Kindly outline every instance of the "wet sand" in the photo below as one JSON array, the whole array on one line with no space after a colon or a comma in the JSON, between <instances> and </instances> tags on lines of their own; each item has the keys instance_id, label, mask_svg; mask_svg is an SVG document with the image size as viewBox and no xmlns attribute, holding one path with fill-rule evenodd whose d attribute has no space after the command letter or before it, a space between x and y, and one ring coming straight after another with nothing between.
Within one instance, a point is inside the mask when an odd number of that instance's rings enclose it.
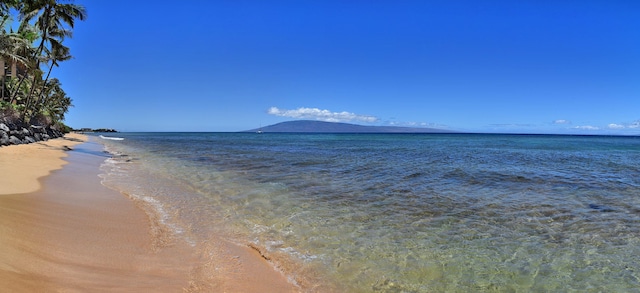
<instances>
[{"instance_id":1,"label":"wet sand","mask_svg":"<svg viewBox=\"0 0 640 293\"><path fill-rule=\"evenodd\" d=\"M296 292L301 290L291 284L252 248L232 244L220 239L191 244L173 236L154 221L153 216L145 213L144 208L124 195L100 185L99 166L106 157L100 152L101 146L91 142L77 145L84 136L72 136L43 143L0 148L0 192L0 288L9 292Z\"/></svg>"}]
</instances>

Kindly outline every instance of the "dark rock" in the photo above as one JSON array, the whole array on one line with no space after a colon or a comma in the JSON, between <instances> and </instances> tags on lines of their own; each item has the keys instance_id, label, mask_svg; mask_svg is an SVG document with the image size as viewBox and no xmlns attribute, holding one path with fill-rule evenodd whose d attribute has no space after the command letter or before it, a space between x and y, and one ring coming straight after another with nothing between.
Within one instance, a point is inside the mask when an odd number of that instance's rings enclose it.
<instances>
[{"instance_id":1,"label":"dark rock","mask_svg":"<svg viewBox=\"0 0 640 293\"><path fill-rule=\"evenodd\" d=\"M26 143L33 143L37 141L32 137L30 136L25 136L24 141Z\"/></svg>"},{"instance_id":2,"label":"dark rock","mask_svg":"<svg viewBox=\"0 0 640 293\"><path fill-rule=\"evenodd\" d=\"M9 142L10 144L19 145L17 144L22 144L22 141L18 138L15 136L10 136L9 138Z\"/></svg>"},{"instance_id":3,"label":"dark rock","mask_svg":"<svg viewBox=\"0 0 640 293\"><path fill-rule=\"evenodd\" d=\"M11 123L10 121L6 121L6 120L1 124L3 124L7 127L8 127L9 130L17 130L19 128L17 124L15 123Z\"/></svg>"},{"instance_id":4,"label":"dark rock","mask_svg":"<svg viewBox=\"0 0 640 293\"><path fill-rule=\"evenodd\" d=\"M49 127L46 130L46 131L50 138L55 138L62 137L64 134L60 132L59 131Z\"/></svg>"},{"instance_id":5,"label":"dark rock","mask_svg":"<svg viewBox=\"0 0 640 293\"><path fill-rule=\"evenodd\" d=\"M49 139L63 137L64 133L62 132L55 126L28 125L21 123L12 123L5 120L0 120L0 146L23 144L49 140Z\"/></svg>"},{"instance_id":6,"label":"dark rock","mask_svg":"<svg viewBox=\"0 0 640 293\"><path fill-rule=\"evenodd\" d=\"M10 132L8 133L10 136L14 136L19 137L21 132L17 130L10 130Z\"/></svg>"},{"instance_id":7,"label":"dark rock","mask_svg":"<svg viewBox=\"0 0 640 293\"><path fill-rule=\"evenodd\" d=\"M9 137L6 132L0 131L1 135L0 136L0 146L10 145L9 144Z\"/></svg>"},{"instance_id":8,"label":"dark rock","mask_svg":"<svg viewBox=\"0 0 640 293\"><path fill-rule=\"evenodd\" d=\"M28 135L30 135L30 133L27 129L23 128L19 130L12 130L10 131L10 135L17 137L18 139L22 140Z\"/></svg>"},{"instance_id":9,"label":"dark rock","mask_svg":"<svg viewBox=\"0 0 640 293\"><path fill-rule=\"evenodd\" d=\"M46 133L46 131L45 127L41 126L39 126L31 125L30 127L33 132L36 133Z\"/></svg>"}]
</instances>

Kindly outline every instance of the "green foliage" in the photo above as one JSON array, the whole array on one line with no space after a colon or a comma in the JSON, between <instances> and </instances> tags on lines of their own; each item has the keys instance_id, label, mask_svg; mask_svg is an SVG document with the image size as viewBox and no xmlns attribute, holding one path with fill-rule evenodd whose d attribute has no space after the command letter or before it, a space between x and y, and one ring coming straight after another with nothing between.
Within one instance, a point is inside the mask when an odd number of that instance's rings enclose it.
<instances>
[{"instance_id":1,"label":"green foliage","mask_svg":"<svg viewBox=\"0 0 640 293\"><path fill-rule=\"evenodd\" d=\"M73 131L73 128L70 127L62 122L58 122L55 124L55 128L64 133L69 133Z\"/></svg>"},{"instance_id":2,"label":"green foliage","mask_svg":"<svg viewBox=\"0 0 640 293\"><path fill-rule=\"evenodd\" d=\"M6 71L12 76L5 76L5 68L0 68L1 79L0 110L0 118L4 117L6 111L11 111L12 118L18 112L19 120L42 124L55 125L64 120L64 116L72 105L72 101L61 87L60 81L54 78L50 79L50 75L54 67L58 67L61 62L71 59L70 49L63 44L65 39L72 36L72 30L75 24L75 20L83 20L87 17L84 7L70 3L64 0L0 0L0 20L3 28L0 34L0 59L13 70ZM16 32L6 25L12 19L22 20Z\"/></svg>"}]
</instances>

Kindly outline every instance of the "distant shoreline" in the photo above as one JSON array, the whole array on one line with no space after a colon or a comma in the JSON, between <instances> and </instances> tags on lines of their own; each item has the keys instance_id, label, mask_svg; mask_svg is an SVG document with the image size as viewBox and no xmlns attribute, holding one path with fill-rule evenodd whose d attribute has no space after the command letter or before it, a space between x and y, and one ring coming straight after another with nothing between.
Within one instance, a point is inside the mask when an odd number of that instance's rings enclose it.
<instances>
[{"instance_id":1,"label":"distant shoreline","mask_svg":"<svg viewBox=\"0 0 640 293\"><path fill-rule=\"evenodd\" d=\"M266 133L270 132L283 133L287 132L290 133L456 133L458 132L444 129L412 127L388 126L373 126L334 122L329 122L310 120L297 120L295 121L291 121L283 122L255 129L248 130L240 132L247 132Z\"/></svg>"}]
</instances>

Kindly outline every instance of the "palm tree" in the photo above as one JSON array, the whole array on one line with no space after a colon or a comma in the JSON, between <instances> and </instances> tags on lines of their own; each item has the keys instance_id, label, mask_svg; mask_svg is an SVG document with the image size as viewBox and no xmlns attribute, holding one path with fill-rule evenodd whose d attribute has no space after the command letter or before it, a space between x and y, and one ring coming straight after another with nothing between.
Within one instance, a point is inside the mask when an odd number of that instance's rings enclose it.
<instances>
[{"instance_id":1,"label":"palm tree","mask_svg":"<svg viewBox=\"0 0 640 293\"><path fill-rule=\"evenodd\" d=\"M16 51L20 59L20 62L13 62L16 66L16 72L12 72L12 78L9 79L13 84L13 90L9 90L9 102L12 104L17 104L20 100L24 102L25 101L30 90L31 81L26 81L25 78L36 71L40 71L36 67L36 60L32 59L34 48L29 46L31 38L27 37L23 37L24 33L19 32L22 42L26 44L20 46ZM26 92L23 88L27 88Z\"/></svg>"},{"instance_id":2,"label":"palm tree","mask_svg":"<svg viewBox=\"0 0 640 293\"><path fill-rule=\"evenodd\" d=\"M70 49L62 44L66 37L72 37L72 30L77 19L83 20L87 17L84 7L69 3L65 0L0 0L0 56L0 60L7 64L17 65L19 70L11 74L11 78L6 78L4 68L0 68L2 76L0 102L0 109L8 105L10 110L19 113L18 121L27 122L34 122L59 123L64 119L64 115L72 105L71 101L62 88L59 80L55 78L50 78L53 67L58 67L59 63L71 59ZM21 22L16 33L11 27L6 25L11 19L11 14L17 14ZM7 89L9 94L5 95ZM68 3L59 3L63 1Z\"/></svg>"},{"instance_id":3,"label":"palm tree","mask_svg":"<svg viewBox=\"0 0 640 293\"><path fill-rule=\"evenodd\" d=\"M30 45L26 38L19 34L12 31L12 29L8 32L4 29L11 19L9 12L10 7L16 6L15 1L2 0L0 3L0 26L2 29L0 32L0 61L3 61L4 66L11 66L16 64L22 66L26 66L26 60L20 53L25 51ZM0 96L0 102L6 98L5 91L6 75L5 68L0 68L2 78L0 88L1 93Z\"/></svg>"},{"instance_id":4,"label":"palm tree","mask_svg":"<svg viewBox=\"0 0 640 293\"><path fill-rule=\"evenodd\" d=\"M19 78L18 84L13 88L20 89L28 75L38 68L36 68L37 61L35 57L37 55L35 49L31 46L39 37L38 33L35 28L27 22L22 22L19 27L17 32L10 31L14 38L14 43L15 45L13 51L14 54L12 62L16 62L20 70L13 74ZM17 96L20 92L15 91L10 91L10 100L13 104L19 97Z\"/></svg>"},{"instance_id":5,"label":"palm tree","mask_svg":"<svg viewBox=\"0 0 640 293\"><path fill-rule=\"evenodd\" d=\"M69 48L64 46L60 43L56 42L52 42L51 51L47 53L50 60L48 60L51 64L49 67L48 72L45 78L41 83L42 84L39 95L35 95L33 101L34 104L31 106L33 113L38 113L42 111L44 106L47 102L47 99L51 98L50 94L52 90L51 86L54 86L53 90L56 92L61 92L60 83L57 79L52 79L50 83L49 80L50 74L54 66L59 66L58 62L68 60L73 57L69 54ZM34 85L31 92L33 93L35 87Z\"/></svg>"},{"instance_id":6,"label":"palm tree","mask_svg":"<svg viewBox=\"0 0 640 293\"><path fill-rule=\"evenodd\" d=\"M64 119L64 115L72 105L71 102L71 98L67 96L65 92L62 88L59 79L54 78L47 82L44 87L41 95L47 98L42 100L42 105L41 105L43 114L44 114L51 119L53 124L54 123L60 122Z\"/></svg>"},{"instance_id":7,"label":"palm tree","mask_svg":"<svg viewBox=\"0 0 640 293\"><path fill-rule=\"evenodd\" d=\"M18 0L0 0L0 15L8 15L9 13L10 8L14 7L15 8L19 7L20 1Z\"/></svg>"},{"instance_id":8,"label":"palm tree","mask_svg":"<svg viewBox=\"0 0 640 293\"><path fill-rule=\"evenodd\" d=\"M35 18L35 27L40 34L40 42L34 53L35 66L32 73L33 79L31 91L26 98L27 108L31 108L34 104L32 97L35 91L38 78L42 80L42 73L40 66L42 60L52 60L51 56L42 57L44 52L48 55L54 51L53 47L60 47L65 37L71 37L72 33L71 29L74 27L75 19L85 20L86 16L86 11L83 6L67 3L60 3L55 0L25 0L21 13L23 18L23 22L28 23Z\"/></svg>"},{"instance_id":9,"label":"palm tree","mask_svg":"<svg viewBox=\"0 0 640 293\"><path fill-rule=\"evenodd\" d=\"M70 54L70 49L61 43L57 41L53 41L51 44L51 50L47 52L48 62L51 63L48 69L48 71L44 81L42 91L44 91L44 87L49 79L52 70L54 66L58 67L60 62L69 60L73 57Z\"/></svg>"}]
</instances>

